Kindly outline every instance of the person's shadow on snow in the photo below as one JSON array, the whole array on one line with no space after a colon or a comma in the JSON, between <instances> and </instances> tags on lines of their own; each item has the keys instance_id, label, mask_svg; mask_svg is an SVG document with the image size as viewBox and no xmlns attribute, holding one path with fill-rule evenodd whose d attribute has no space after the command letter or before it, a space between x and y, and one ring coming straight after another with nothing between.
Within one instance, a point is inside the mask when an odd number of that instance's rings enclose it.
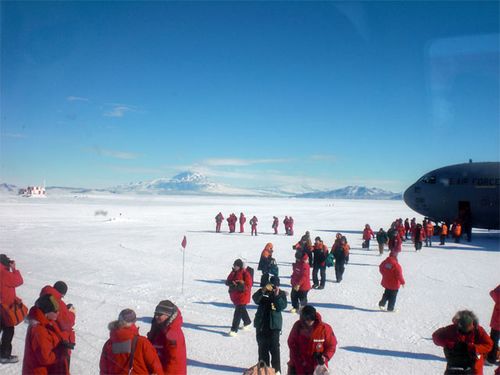
<instances>
[{"instance_id":1,"label":"person's shadow on snow","mask_svg":"<svg viewBox=\"0 0 500 375\"><path fill-rule=\"evenodd\" d=\"M182 327L188 329L192 329L196 330L201 331L218 334L218 335L227 336L227 332L231 327L228 325L217 325L199 324L184 322L183 323ZM219 329L216 328L221 328Z\"/></svg>"}]
</instances>

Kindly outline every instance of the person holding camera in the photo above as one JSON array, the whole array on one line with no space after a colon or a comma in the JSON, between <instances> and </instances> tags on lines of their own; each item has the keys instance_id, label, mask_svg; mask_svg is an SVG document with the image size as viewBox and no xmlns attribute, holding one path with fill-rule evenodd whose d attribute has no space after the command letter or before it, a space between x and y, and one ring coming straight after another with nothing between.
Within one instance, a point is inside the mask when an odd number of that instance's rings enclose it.
<instances>
[{"instance_id":1,"label":"person holding camera","mask_svg":"<svg viewBox=\"0 0 500 375\"><path fill-rule=\"evenodd\" d=\"M258 347L258 359L265 362L268 367L270 364L270 354L271 356L271 364L276 373L281 372L280 351L280 344L279 340L282 327L282 316L281 312L287 307L287 300L286 293L280 289L280 279L276 276L272 276L267 284L253 294L252 299L258 306L254 321L254 326L256 329L256 336Z\"/></svg>"},{"instance_id":2,"label":"person holding camera","mask_svg":"<svg viewBox=\"0 0 500 375\"><path fill-rule=\"evenodd\" d=\"M73 349L76 342L73 328L75 324L75 307L71 304L66 304L63 300L68 290L67 284L63 281L56 281L53 286L48 285L42 288L40 296L47 294L53 296L59 306L59 312L55 322L61 331L62 339L70 343L72 347L65 350L65 356L67 360L67 366L69 369L70 363L71 349Z\"/></svg>"},{"instance_id":3,"label":"person holding camera","mask_svg":"<svg viewBox=\"0 0 500 375\"><path fill-rule=\"evenodd\" d=\"M11 259L5 254L0 254L0 302L2 310L14 304L16 297L15 288L23 284L23 279L19 270L17 270L15 261ZM0 343L0 363L4 364L9 363L14 363L18 362L18 357L12 354L12 342L14 334L15 326L7 322L0 313L0 332L2 335Z\"/></svg>"},{"instance_id":4,"label":"person holding camera","mask_svg":"<svg viewBox=\"0 0 500 375\"><path fill-rule=\"evenodd\" d=\"M288 363L288 374L292 375L307 374L313 374L318 367L323 368L327 367L336 350L337 342L335 335L330 325L323 322L321 316L312 305L307 305L302 308L299 320L293 325L288 338L288 343L290 355L290 359Z\"/></svg>"},{"instance_id":5,"label":"person holding camera","mask_svg":"<svg viewBox=\"0 0 500 375\"><path fill-rule=\"evenodd\" d=\"M235 306L235 309L231 329L228 335L231 336L236 336L239 328L239 323L243 318L244 325L243 329L248 329L251 323L251 320L246 309L246 305L250 302L250 298L252 285L252 278L250 274L243 265L243 261L240 259L235 259L232 270L226 280L226 284L229 288L228 292L231 300Z\"/></svg>"},{"instance_id":6,"label":"person holding camera","mask_svg":"<svg viewBox=\"0 0 500 375\"><path fill-rule=\"evenodd\" d=\"M458 374L474 374L479 375L483 374L483 368L484 360L493 346L493 342L483 328L479 325L477 316L471 311L467 310L457 311L452 320L453 324L438 329L432 335L433 342L438 346L443 347L447 363L445 375Z\"/></svg>"},{"instance_id":7,"label":"person holding camera","mask_svg":"<svg viewBox=\"0 0 500 375\"><path fill-rule=\"evenodd\" d=\"M44 294L37 299L34 306L30 310L28 316L29 325L26 335L22 374L54 374L69 375L69 371L65 354L66 350L72 345L63 339L63 335L56 322L59 311L59 305L55 298L48 294Z\"/></svg>"}]
</instances>

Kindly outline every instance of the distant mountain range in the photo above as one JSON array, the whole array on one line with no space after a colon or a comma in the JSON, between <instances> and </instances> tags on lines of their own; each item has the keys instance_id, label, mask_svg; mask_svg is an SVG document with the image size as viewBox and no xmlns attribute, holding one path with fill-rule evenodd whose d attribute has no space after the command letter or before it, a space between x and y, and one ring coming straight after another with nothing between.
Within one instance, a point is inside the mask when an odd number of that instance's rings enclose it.
<instances>
[{"instance_id":1,"label":"distant mountain range","mask_svg":"<svg viewBox=\"0 0 500 375\"><path fill-rule=\"evenodd\" d=\"M369 188L362 186L347 186L347 187L326 191L311 192L295 195L295 197L304 198L337 199L375 199L398 200L402 199L402 193L395 193L377 188Z\"/></svg>"},{"instance_id":2,"label":"distant mountain range","mask_svg":"<svg viewBox=\"0 0 500 375\"><path fill-rule=\"evenodd\" d=\"M316 190L308 186L291 186L261 187L253 189L247 189L237 188L209 181L207 177L197 172L186 171L178 174L170 179L162 178L151 181L135 182L104 189L93 189L51 186L46 187L47 195L56 194L87 194L93 192L119 194L127 194L180 195L216 195L249 196L292 197L301 198L338 199L402 199L402 194L375 188L369 188L361 186L349 186L339 189L326 191ZM3 183L0 187L0 193L16 194L19 188L15 185Z\"/></svg>"}]
</instances>

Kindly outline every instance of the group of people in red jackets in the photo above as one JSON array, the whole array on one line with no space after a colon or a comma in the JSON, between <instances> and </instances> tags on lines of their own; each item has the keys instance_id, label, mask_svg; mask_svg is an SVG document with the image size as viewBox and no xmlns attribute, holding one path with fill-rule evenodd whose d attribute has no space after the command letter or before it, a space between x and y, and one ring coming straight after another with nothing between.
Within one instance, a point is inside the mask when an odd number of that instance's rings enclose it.
<instances>
[{"instance_id":1,"label":"group of people in red jackets","mask_svg":"<svg viewBox=\"0 0 500 375\"><path fill-rule=\"evenodd\" d=\"M239 221L239 233L244 233L244 226L247 220L244 213L240 212L239 219L233 212L228 216L226 220L228 224L229 233L236 233L236 225ZM285 235L293 235L294 219L290 216L285 216L283 223L285 230ZM249 222L251 229L251 236L258 236L257 230L258 218L254 215ZM216 227L216 233L220 233L224 217L220 211L215 217ZM271 227L275 233L273 234L278 234L279 218L273 215L273 221Z\"/></svg>"},{"instance_id":2,"label":"group of people in red jackets","mask_svg":"<svg viewBox=\"0 0 500 375\"><path fill-rule=\"evenodd\" d=\"M181 312L175 304L168 300L163 300L155 308L150 331L147 336L141 336L135 323L137 319L134 311L130 309L121 310L117 320L111 322L108 326L110 332L109 338L103 346L99 366L101 375L116 374L132 374L136 375L149 374L187 374L186 343L181 327L183 322ZM76 339L74 329L76 314L74 306L63 301L69 286L63 281L56 281L53 286L49 285L43 287L38 298L27 314L26 318L28 325L25 341L25 347L22 370L22 375L69 375L71 354L76 344ZM0 332L2 336L0 342L0 364L15 363L19 361L18 357L12 354L12 343L15 325L23 322L22 315L19 320L13 321L16 314L22 314L23 303L16 295L15 289L23 284L23 279L14 261L4 254L0 254ZM19 306L19 310L11 311Z\"/></svg>"},{"instance_id":3,"label":"group of people in red jackets","mask_svg":"<svg viewBox=\"0 0 500 375\"><path fill-rule=\"evenodd\" d=\"M282 327L282 319L281 312L286 309L287 301L286 293L280 289L280 280L278 276L272 275L268 282L260 288L252 295L253 276L241 259L236 259L226 281L230 298L235 307L231 329L228 335L233 337L237 335L240 322L243 321L243 330L248 330L252 323L246 308L250 301L251 295L258 308L254 321L257 338L259 361L263 361L267 367L271 365L276 374L281 372L281 366L279 344L279 339ZM337 342L334 332L330 325L322 321L321 316L312 305L308 305L306 301L301 301L306 303L301 307L299 320L293 326L287 340L290 352L290 358L288 362L288 374L306 374L319 373L322 367L327 372L327 367L336 350ZM297 279L292 273L292 282L305 283L310 282L304 278ZM268 244L264 250L268 252L273 247Z\"/></svg>"},{"instance_id":4,"label":"group of people in red jackets","mask_svg":"<svg viewBox=\"0 0 500 375\"><path fill-rule=\"evenodd\" d=\"M122 310L117 319L109 323L109 338L103 346L99 365L101 374L187 374L186 345L182 328L182 315L178 307L169 300L159 301L154 311L150 332L145 336L141 336L135 323L137 319L135 312L130 309ZM308 302L307 296L310 289L324 285L323 273L319 282L315 269L311 286L311 259L323 260L319 253L328 254L328 248L318 236L313 245L307 232L295 246L295 261L292 266L291 285L292 313L300 312L299 320L294 324L287 341L290 351L288 374L311 374L326 369L336 350L337 340L330 325L322 321L321 315ZM74 306L63 302L69 288L63 280L42 287L39 297L27 314L28 327L26 335L22 374L69 374L71 354L76 342L74 327L76 314ZM268 265L259 269L269 273L261 281L260 287L252 296L253 274L240 258L235 261L226 281L235 310L229 336L236 336L241 322L245 331L251 327L252 321L246 309L251 297L258 306L254 321L259 349L259 358L280 373L279 338L282 327L281 313L287 307L287 295L281 289L277 270L271 272L273 249L272 243L267 243L260 257L267 257ZM447 363L445 374L481 374L485 360L493 364L497 362L500 325L500 284L490 294L495 303L489 336L480 325L474 313L468 309L456 312L451 325L436 330L432 336L434 343L443 348ZM18 357L12 354L12 342L15 324L7 313L15 306L24 306L14 291L24 282L14 260L0 253L0 334L0 364L17 363ZM395 240L389 255L379 266L384 292L379 303L380 308L389 312L395 311L396 298L400 287L405 285L402 268L397 259L401 250L397 243L406 233L399 230L402 225L394 225L392 236ZM366 242L375 236L367 223L362 236ZM345 254L343 244L343 236L338 234L339 251Z\"/></svg>"},{"instance_id":5,"label":"group of people in red jackets","mask_svg":"<svg viewBox=\"0 0 500 375\"><path fill-rule=\"evenodd\" d=\"M318 236L313 246L310 240L310 235L307 231L299 242L292 247L296 250L291 277L291 290L292 313L300 312L300 317L293 327L288 338L290 357L288 364L288 374L305 374L320 373L320 367L326 368L336 349L337 341L334 333L330 326L322 321L321 316L308 302L308 293L311 288L311 276L310 257L321 259L314 251L328 254L328 248ZM452 325L437 330L433 335L434 344L443 346L447 364L445 374L481 374L485 357L491 363L497 362L500 319L500 285L490 293L495 303L495 307L491 321L490 337L479 324L477 318L472 311L464 310L456 313ZM259 360L272 367L277 373L281 371L279 352L279 333L282 327L281 311L287 308L286 294L281 295L277 273L269 278L269 265L274 260L272 243L268 243L262 252L258 267L263 273L259 290L254 294L253 299L258 308L254 323L257 333L257 341L259 349ZM239 325L243 319L243 329L248 329L252 323L245 306L250 302L253 276L241 259L237 259L226 281L231 299L235 307L232 326L228 336L237 336ZM392 246L389 256L380 263L379 270L382 277L381 284L385 290L378 304L381 310L394 312L399 288L405 285L403 271L398 259L401 250L399 246ZM372 239L375 235L367 223L363 236L365 241ZM401 236L406 234L397 231L392 235L402 241ZM314 286L318 283L317 273L313 278ZM337 240L341 245L343 236L339 234ZM260 264L268 264L265 268Z\"/></svg>"}]
</instances>

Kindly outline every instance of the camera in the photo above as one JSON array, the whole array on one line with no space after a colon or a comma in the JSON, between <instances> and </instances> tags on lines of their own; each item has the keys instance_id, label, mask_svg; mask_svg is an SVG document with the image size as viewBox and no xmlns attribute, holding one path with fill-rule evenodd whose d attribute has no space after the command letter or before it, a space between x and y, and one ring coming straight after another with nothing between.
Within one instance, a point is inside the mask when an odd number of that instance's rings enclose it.
<instances>
[{"instance_id":1,"label":"camera","mask_svg":"<svg viewBox=\"0 0 500 375\"><path fill-rule=\"evenodd\" d=\"M325 361L322 353L320 352L315 352L313 355L315 359L319 366L320 365L324 365Z\"/></svg>"},{"instance_id":2,"label":"camera","mask_svg":"<svg viewBox=\"0 0 500 375\"><path fill-rule=\"evenodd\" d=\"M63 347L67 349L69 349L73 350L75 347L75 343L70 342L65 340L62 340L60 344Z\"/></svg>"}]
</instances>

